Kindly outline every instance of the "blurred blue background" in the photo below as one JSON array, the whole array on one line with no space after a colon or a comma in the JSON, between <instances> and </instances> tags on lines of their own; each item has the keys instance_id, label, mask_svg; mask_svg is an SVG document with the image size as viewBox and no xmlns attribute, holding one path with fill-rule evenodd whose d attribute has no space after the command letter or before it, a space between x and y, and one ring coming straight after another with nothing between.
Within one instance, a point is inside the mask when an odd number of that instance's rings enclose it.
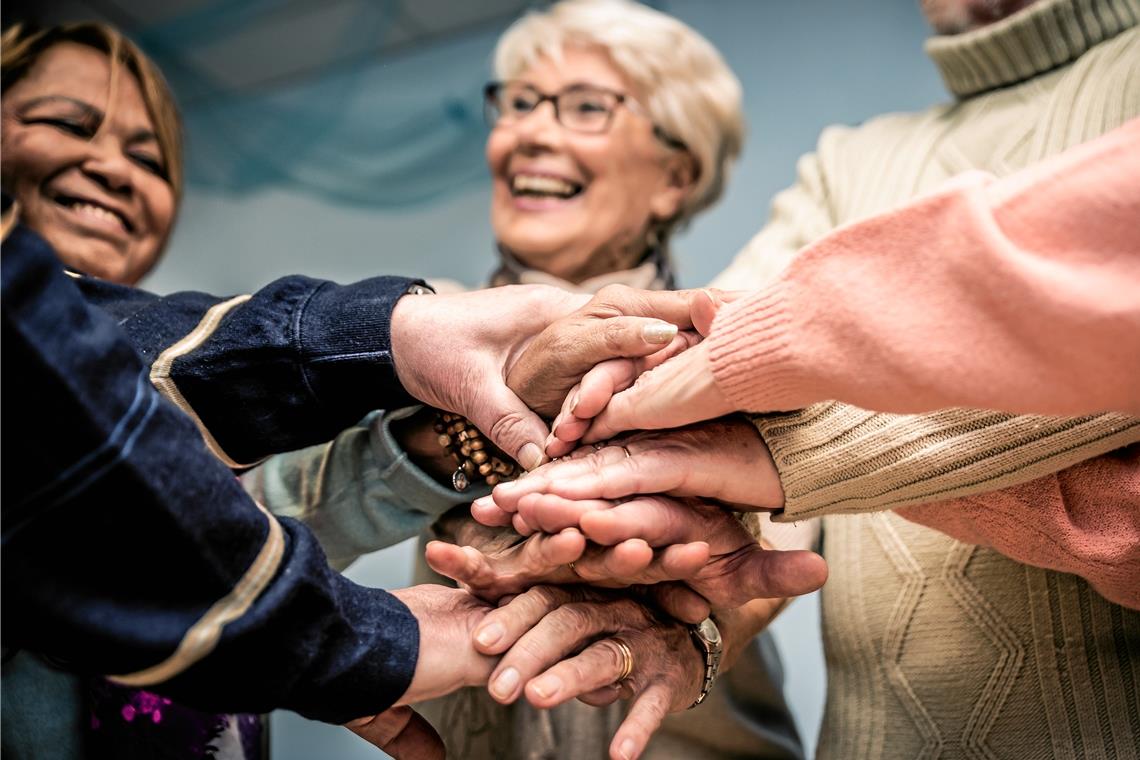
<instances>
[{"instance_id":1,"label":"blurred blue background","mask_svg":"<svg viewBox=\"0 0 1140 760\"><path fill-rule=\"evenodd\" d=\"M297 272L344 281L382 273L451 278L475 287L490 272L493 257L479 88L489 76L491 51L499 33L532 2L512 0L81 0L33 7L46 20L99 18L119 25L162 64L178 96L188 127L186 200L170 249L145 286L155 290L198 289L221 294L249 291L281 275ZM947 99L936 72L921 50L926 28L915 0L658 0L651 4L691 24L717 46L743 83L748 130L745 151L723 201L676 238L675 251L682 286L707 283L765 222L772 195L793 181L796 158L812 149L821 128L833 123L854 124L882 112L916 109ZM809 751L814 748L825 684L815 595L795 602L774 626L787 672L786 690ZM346 731L278 712L272 722L274 760L376 758L377 751ZM413 546L410 542L362 559L347 573L359 583L392 588L409 583Z\"/></svg>"}]
</instances>

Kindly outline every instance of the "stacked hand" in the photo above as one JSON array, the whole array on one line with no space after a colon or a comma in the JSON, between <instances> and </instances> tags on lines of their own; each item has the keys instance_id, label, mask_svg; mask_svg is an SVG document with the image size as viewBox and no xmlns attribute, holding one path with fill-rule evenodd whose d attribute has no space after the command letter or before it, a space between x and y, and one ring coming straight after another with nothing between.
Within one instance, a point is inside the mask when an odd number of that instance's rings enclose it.
<instances>
[{"instance_id":1,"label":"stacked hand","mask_svg":"<svg viewBox=\"0 0 1140 760\"><path fill-rule=\"evenodd\" d=\"M524 697L545 709L575 697L599 706L625 696L634 704L610 746L612 758L637 758L667 711L685 709L701 691L704 662L682 621L695 622L715 611L726 640L726 663L775 614L785 598L815 590L826 580L826 563L811 551L776 551L759 543L733 511L779 509L784 499L774 464L754 427L744 418L721 417L733 410L713 382L704 337L720 307L734 296L712 292L649 293L609 288L590 301L546 288L517 288L511 293L403 299L393 319L393 341L401 379L412 394L431 404L466 415L498 445L534 471L519 481L501 485L471 507L474 518L455 530L456 543L432 542L425 557L435 570L458 581L465 601L453 611L449 630L465 630L473 665L455 669L454 658L465 646L451 641L443 650L424 640L420 664L430 670L434 651L450 659L439 671L459 674L440 684L418 670L409 692L420 698L490 677L490 694L502 703ZM398 711L357 725L384 737L423 734L419 722ZM443 346L429 338L472 315L480 314L480 327L455 332L467 345ZM625 430L645 430L593 447L575 448ZM538 416L558 413L551 435ZM544 454L564 458L546 464Z\"/></svg>"}]
</instances>

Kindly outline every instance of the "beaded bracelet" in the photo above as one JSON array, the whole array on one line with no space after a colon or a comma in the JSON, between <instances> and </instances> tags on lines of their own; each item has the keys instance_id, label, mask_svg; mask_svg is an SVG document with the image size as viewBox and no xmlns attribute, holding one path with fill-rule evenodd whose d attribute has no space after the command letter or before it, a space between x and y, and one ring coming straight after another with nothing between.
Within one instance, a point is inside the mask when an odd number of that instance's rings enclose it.
<instances>
[{"instance_id":1,"label":"beaded bracelet","mask_svg":"<svg viewBox=\"0 0 1140 760\"><path fill-rule=\"evenodd\" d=\"M465 418L459 415L445 412L438 412L433 430L439 435L438 441L445 453L453 457L458 467L452 476L452 485L459 492L465 491L476 476L481 477L488 486L493 486L503 481L513 479L520 474L520 467L508 459L497 456L479 430Z\"/></svg>"}]
</instances>

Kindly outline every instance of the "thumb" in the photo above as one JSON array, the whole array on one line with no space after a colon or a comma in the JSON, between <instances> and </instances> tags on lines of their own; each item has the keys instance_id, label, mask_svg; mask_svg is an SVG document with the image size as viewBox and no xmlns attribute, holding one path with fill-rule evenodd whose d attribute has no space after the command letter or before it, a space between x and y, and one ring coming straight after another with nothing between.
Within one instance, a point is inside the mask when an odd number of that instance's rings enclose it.
<instances>
[{"instance_id":1,"label":"thumb","mask_svg":"<svg viewBox=\"0 0 1140 760\"><path fill-rule=\"evenodd\" d=\"M504 385L498 385L482 393L476 413L467 416L495 445L529 471L548 461L543 451L544 443L550 432L545 423L512 392Z\"/></svg>"},{"instance_id":2,"label":"thumb","mask_svg":"<svg viewBox=\"0 0 1140 760\"><path fill-rule=\"evenodd\" d=\"M407 706L395 707L370 718L363 718L344 725L365 740L391 755L395 760L442 760L445 756L444 744L435 729L421 716Z\"/></svg>"}]
</instances>

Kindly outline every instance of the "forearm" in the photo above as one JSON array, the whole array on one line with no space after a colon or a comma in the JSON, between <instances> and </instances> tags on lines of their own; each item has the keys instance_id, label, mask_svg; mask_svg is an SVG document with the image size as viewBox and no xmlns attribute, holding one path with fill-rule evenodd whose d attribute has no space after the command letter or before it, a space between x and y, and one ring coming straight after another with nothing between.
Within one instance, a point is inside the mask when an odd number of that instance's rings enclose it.
<instances>
[{"instance_id":1,"label":"forearm","mask_svg":"<svg viewBox=\"0 0 1140 760\"><path fill-rule=\"evenodd\" d=\"M407 607L383 591L358 587L331 571L313 537L295 522L275 520L249 500L229 471L205 450L195 426L152 389L143 362L108 315L88 306L41 239L14 233L3 245L3 362L19 369L2 383L4 409L3 549L4 645L31 649L68 662L77 670L110 674L122 683L153 688L208 709L254 711L284 706L315 718L337 722L386 708L406 690L417 658L418 628Z\"/></svg>"},{"instance_id":2,"label":"forearm","mask_svg":"<svg viewBox=\"0 0 1140 760\"><path fill-rule=\"evenodd\" d=\"M1021 416L957 409L915 416L875 413L836 403L822 403L794 413L760 416L753 419L774 460L784 490L784 510L773 519L782 523L825 514L868 512L983 493L1024 483L1140 440L1140 420L1117 414L1067 419Z\"/></svg>"},{"instance_id":3,"label":"forearm","mask_svg":"<svg viewBox=\"0 0 1140 760\"><path fill-rule=\"evenodd\" d=\"M75 280L89 302L112 314L147 363L151 381L172 402L195 420L212 451L229 466L247 466L267 455L326 441L376 407L409 403L394 370L389 329L392 307L414 281L398 278L374 278L346 286L297 276L280 279L251 295L222 299L199 293L181 293L160 297L87 277Z\"/></svg>"},{"instance_id":4,"label":"forearm","mask_svg":"<svg viewBox=\"0 0 1140 760\"><path fill-rule=\"evenodd\" d=\"M723 308L709 338L712 369L720 387L739 410L764 411L795 409L832 398L877 411L911 413L951 407L971 407L1040 414L1079 415L1111 410L1140 412L1140 269L1135 229L1140 212L1140 118L1098 140L1000 180L979 173L954 180L949 188L877 217L843 227L801 251L775 282L753 295Z\"/></svg>"},{"instance_id":5,"label":"forearm","mask_svg":"<svg viewBox=\"0 0 1140 760\"><path fill-rule=\"evenodd\" d=\"M300 519L316 536L334 568L344 568L362 555L415 536L446 511L471 498L433 479L416 465L398 438L398 425L416 416L418 407L411 407L393 412L374 412L331 442L275 456L240 478L248 493L276 514ZM428 426L438 456L443 453Z\"/></svg>"}]
</instances>

